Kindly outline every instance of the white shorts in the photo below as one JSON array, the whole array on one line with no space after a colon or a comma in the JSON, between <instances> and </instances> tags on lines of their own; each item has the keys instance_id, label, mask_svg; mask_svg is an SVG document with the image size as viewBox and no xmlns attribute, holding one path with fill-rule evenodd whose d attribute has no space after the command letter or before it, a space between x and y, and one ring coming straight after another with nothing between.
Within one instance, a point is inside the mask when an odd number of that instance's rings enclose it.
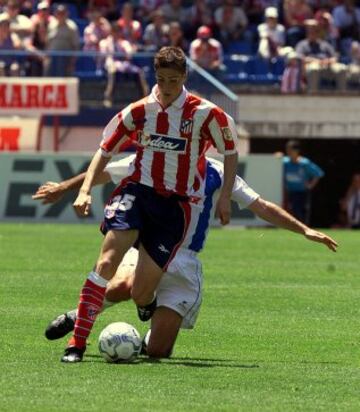
<instances>
[{"instance_id":1,"label":"white shorts","mask_svg":"<svg viewBox=\"0 0 360 412\"><path fill-rule=\"evenodd\" d=\"M180 248L168 267L168 271L164 273L156 291L157 295L157 306L167 307L175 311L183 318L181 328L190 329L194 327L200 308L202 301L202 265L195 252L185 249ZM128 251L120 266L127 265L136 266L138 255L138 251L133 248Z\"/></svg>"}]
</instances>

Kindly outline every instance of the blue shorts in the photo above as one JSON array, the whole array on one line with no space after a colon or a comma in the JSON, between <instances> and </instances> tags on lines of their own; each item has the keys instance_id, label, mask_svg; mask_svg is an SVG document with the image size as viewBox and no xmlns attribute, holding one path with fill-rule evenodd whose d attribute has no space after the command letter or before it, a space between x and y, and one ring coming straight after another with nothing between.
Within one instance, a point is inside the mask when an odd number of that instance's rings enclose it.
<instances>
[{"instance_id":1,"label":"blue shorts","mask_svg":"<svg viewBox=\"0 0 360 412\"><path fill-rule=\"evenodd\" d=\"M139 236L138 241L145 249L154 262L165 271L181 244L185 236L190 218L190 207L187 199L174 195L166 197L159 194L152 188L138 183L129 182L123 187L117 188L114 192L104 211L104 220L101 226L102 233L105 234L111 230L126 230L135 229L139 231Z\"/></svg>"}]
</instances>

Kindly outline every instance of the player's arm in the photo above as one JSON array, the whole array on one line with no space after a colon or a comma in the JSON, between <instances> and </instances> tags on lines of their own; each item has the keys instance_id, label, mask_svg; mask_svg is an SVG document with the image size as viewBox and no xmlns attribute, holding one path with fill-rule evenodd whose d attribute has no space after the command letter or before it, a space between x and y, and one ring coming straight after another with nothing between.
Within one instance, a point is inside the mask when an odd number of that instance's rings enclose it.
<instances>
[{"instance_id":1,"label":"player's arm","mask_svg":"<svg viewBox=\"0 0 360 412\"><path fill-rule=\"evenodd\" d=\"M75 210L79 216L85 216L89 214L91 203L91 189L98 176L102 172L114 153L118 153L120 147L132 134L135 127L133 122L130 105L112 119L105 128L103 134L103 139L100 145L100 149L95 154L86 173L84 180L79 190L78 196L73 204Z\"/></svg>"},{"instance_id":2,"label":"player's arm","mask_svg":"<svg viewBox=\"0 0 360 412\"><path fill-rule=\"evenodd\" d=\"M211 113L213 117L208 125L209 132L212 141L218 152L224 155L224 168L223 183L218 201L217 202L215 216L218 217L223 225L229 223L231 212L231 198L232 190L234 185L237 168L237 162L238 156L236 148L237 133L235 124L232 118L220 109L218 108L214 108Z\"/></svg>"},{"instance_id":3,"label":"player's arm","mask_svg":"<svg viewBox=\"0 0 360 412\"><path fill-rule=\"evenodd\" d=\"M335 240L323 233L312 229L298 220L283 209L277 205L269 201L267 201L259 197L259 198L250 205L248 207L254 214L274 225L303 235L309 240L321 243L327 246L331 250L335 252L338 245Z\"/></svg>"},{"instance_id":4,"label":"player's arm","mask_svg":"<svg viewBox=\"0 0 360 412\"><path fill-rule=\"evenodd\" d=\"M50 181L45 183L38 188L36 192L32 197L32 199L37 200L41 200L43 204L55 203L59 201L65 194L71 191L79 190L84 181L86 173L85 172L63 181L59 183ZM111 175L106 171L102 171L94 180L93 185L100 185L105 184L111 181Z\"/></svg>"}]
</instances>

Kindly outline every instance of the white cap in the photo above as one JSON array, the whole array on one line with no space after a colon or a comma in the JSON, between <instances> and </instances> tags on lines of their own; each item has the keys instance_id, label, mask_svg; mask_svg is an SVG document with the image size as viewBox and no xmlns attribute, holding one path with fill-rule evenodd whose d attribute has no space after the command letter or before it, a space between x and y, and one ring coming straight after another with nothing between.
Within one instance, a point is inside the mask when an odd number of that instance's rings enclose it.
<instances>
[{"instance_id":1,"label":"white cap","mask_svg":"<svg viewBox=\"0 0 360 412\"><path fill-rule=\"evenodd\" d=\"M265 17L268 18L278 18L278 13L277 8L273 7L269 7L265 9Z\"/></svg>"},{"instance_id":2,"label":"white cap","mask_svg":"<svg viewBox=\"0 0 360 412\"><path fill-rule=\"evenodd\" d=\"M40 1L42 2L38 3L37 8L37 10L41 10L48 9L50 8L49 3L46 1Z\"/></svg>"}]
</instances>

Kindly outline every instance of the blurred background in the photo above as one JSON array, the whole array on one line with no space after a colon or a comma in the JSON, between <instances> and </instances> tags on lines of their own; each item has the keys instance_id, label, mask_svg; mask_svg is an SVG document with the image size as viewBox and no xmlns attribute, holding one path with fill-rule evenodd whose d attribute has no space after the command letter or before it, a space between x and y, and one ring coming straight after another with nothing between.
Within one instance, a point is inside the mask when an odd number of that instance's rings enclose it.
<instances>
[{"instance_id":1,"label":"blurred background","mask_svg":"<svg viewBox=\"0 0 360 412\"><path fill-rule=\"evenodd\" d=\"M71 198L65 199L56 206L40 206L31 200L31 195L41 183L48 180L59 181L86 169L90 156L98 147L103 127L122 108L148 94L155 82L152 60L157 50L166 45L181 46L189 58L188 89L216 103L234 117L239 131L239 173L264 197L284 206L300 219L317 227L360 228L360 55L360 2L353 0L194 0L147 0L125 1L109 0L69 1L65 2L0 0L0 185L3 193L0 202L0 220L8 221L74 222L78 220L71 208ZM91 221L101 220L101 210L111 188L98 189L97 201ZM261 223L247 212L240 212L234 208L235 221L249 226Z\"/></svg>"}]
</instances>

